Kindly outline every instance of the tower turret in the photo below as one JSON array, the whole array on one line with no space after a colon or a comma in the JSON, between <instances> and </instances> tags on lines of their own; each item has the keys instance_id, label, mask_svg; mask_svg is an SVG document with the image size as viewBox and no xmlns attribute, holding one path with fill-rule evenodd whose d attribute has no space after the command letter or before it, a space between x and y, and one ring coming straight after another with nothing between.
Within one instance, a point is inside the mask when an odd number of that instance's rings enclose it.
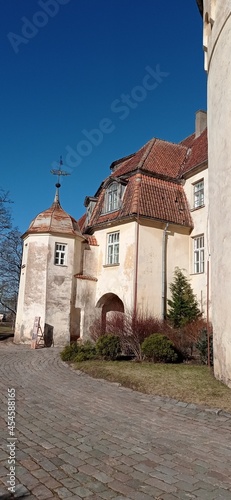
<instances>
[{"instance_id":1,"label":"tower turret","mask_svg":"<svg viewBox=\"0 0 231 500\"><path fill-rule=\"evenodd\" d=\"M29 343L31 339L34 321L35 317L40 317L42 330L48 325L52 329L55 345L66 345L74 335L75 327L75 312L73 296L75 278L75 274L80 272L81 260L81 244L84 240L76 220L63 210L60 203L59 196L60 183L58 179L54 201L50 207L37 215L32 221L29 227L23 236L24 245L16 322L15 335L15 343ZM58 175L62 175L59 169Z\"/></svg>"},{"instance_id":2,"label":"tower turret","mask_svg":"<svg viewBox=\"0 0 231 500\"><path fill-rule=\"evenodd\" d=\"M204 2L197 0L200 10L203 6L203 42L205 54L205 68L208 74L208 153L209 175L209 226L210 234L211 276L212 318L214 337L214 366L215 376L231 387L231 343L230 336L231 314L230 300L231 288L231 263L230 258L231 236L230 222L231 204L231 143L230 138L231 116L231 92L230 88L231 74L230 54L231 50L231 0L204 0Z\"/></svg>"}]
</instances>

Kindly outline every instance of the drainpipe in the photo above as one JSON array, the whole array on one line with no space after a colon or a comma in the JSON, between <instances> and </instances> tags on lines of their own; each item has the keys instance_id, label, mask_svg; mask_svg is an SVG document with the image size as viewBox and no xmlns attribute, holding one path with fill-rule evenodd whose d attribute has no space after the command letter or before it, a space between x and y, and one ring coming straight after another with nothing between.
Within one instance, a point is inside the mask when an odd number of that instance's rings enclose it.
<instances>
[{"instance_id":1,"label":"drainpipe","mask_svg":"<svg viewBox=\"0 0 231 500\"><path fill-rule=\"evenodd\" d=\"M210 322L209 315L209 300L210 288L209 275L210 271L209 264L209 259L208 257L207 264L207 359L208 367L210 367L210 327L209 320Z\"/></svg>"},{"instance_id":2,"label":"drainpipe","mask_svg":"<svg viewBox=\"0 0 231 500\"><path fill-rule=\"evenodd\" d=\"M167 228L168 230L169 223L167 223L163 232L162 247L162 302L161 313L161 317L163 320L166 319L166 280L167 250Z\"/></svg>"},{"instance_id":3,"label":"drainpipe","mask_svg":"<svg viewBox=\"0 0 231 500\"><path fill-rule=\"evenodd\" d=\"M136 231L135 258L135 270L134 291L134 301L133 308L135 317L136 317L137 307L138 284L138 268L139 248L139 219L140 199L140 191L138 188L137 212ZM137 183L141 184L141 175L139 175L139 176L136 180Z\"/></svg>"}]
</instances>

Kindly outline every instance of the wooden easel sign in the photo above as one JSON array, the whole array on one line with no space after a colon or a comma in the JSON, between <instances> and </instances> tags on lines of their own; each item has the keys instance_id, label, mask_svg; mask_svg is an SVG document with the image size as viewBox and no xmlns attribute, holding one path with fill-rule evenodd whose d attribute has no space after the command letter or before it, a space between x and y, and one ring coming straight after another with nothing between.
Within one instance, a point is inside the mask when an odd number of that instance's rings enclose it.
<instances>
[{"instance_id":1,"label":"wooden easel sign","mask_svg":"<svg viewBox=\"0 0 231 500\"><path fill-rule=\"evenodd\" d=\"M35 317L34 322L34 324L32 334L31 348L35 349L37 344L38 338L38 333L41 328L40 325L40 317Z\"/></svg>"}]
</instances>

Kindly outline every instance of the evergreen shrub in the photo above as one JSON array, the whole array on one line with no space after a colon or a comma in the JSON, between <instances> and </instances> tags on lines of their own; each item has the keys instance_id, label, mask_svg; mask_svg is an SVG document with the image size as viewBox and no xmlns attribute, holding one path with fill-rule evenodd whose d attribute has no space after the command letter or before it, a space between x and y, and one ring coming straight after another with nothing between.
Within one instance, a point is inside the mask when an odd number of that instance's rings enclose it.
<instances>
[{"instance_id":1,"label":"evergreen shrub","mask_svg":"<svg viewBox=\"0 0 231 500\"><path fill-rule=\"evenodd\" d=\"M175 268L174 276L174 280L170 285L170 289L172 296L168 301L168 305L169 307L167 316L170 322L174 328L181 328L193 321L199 318L201 315L196 296L193 292L190 282L184 274L183 271L178 268Z\"/></svg>"},{"instance_id":2,"label":"evergreen shrub","mask_svg":"<svg viewBox=\"0 0 231 500\"><path fill-rule=\"evenodd\" d=\"M96 343L96 350L97 354L105 359L110 360L115 360L118 355L119 355L121 351L120 340L118 336L110 334L106 334L98 338L97 342Z\"/></svg>"},{"instance_id":3,"label":"evergreen shrub","mask_svg":"<svg viewBox=\"0 0 231 500\"><path fill-rule=\"evenodd\" d=\"M203 364L208 364L208 343L207 330L205 327L201 332L198 340L196 344L196 349L199 351L200 361ZM210 335L210 365L213 366L213 337L214 336Z\"/></svg>"},{"instance_id":4,"label":"evergreen shrub","mask_svg":"<svg viewBox=\"0 0 231 500\"><path fill-rule=\"evenodd\" d=\"M90 360L95 359L97 354L95 345L91 342L90 341L86 341L85 343L79 345L78 347L78 351L75 357L74 356L74 361L78 362Z\"/></svg>"},{"instance_id":5,"label":"evergreen shrub","mask_svg":"<svg viewBox=\"0 0 231 500\"><path fill-rule=\"evenodd\" d=\"M69 345L66 345L60 354L62 360L65 361L73 361L78 352L78 348L79 348L78 344L75 342L74 342Z\"/></svg>"},{"instance_id":6,"label":"evergreen shrub","mask_svg":"<svg viewBox=\"0 0 231 500\"><path fill-rule=\"evenodd\" d=\"M172 342L164 336L160 334L153 334L144 340L141 346L142 353L145 358L151 361L155 362L172 363L177 362L178 356L174 349L174 346Z\"/></svg>"}]
</instances>

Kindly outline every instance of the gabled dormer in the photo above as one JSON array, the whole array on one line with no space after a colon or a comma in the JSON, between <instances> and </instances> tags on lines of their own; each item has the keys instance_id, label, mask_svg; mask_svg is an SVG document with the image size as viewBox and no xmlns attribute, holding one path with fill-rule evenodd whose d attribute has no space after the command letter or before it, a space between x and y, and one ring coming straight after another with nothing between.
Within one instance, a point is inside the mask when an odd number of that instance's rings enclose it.
<instances>
[{"instance_id":1,"label":"gabled dormer","mask_svg":"<svg viewBox=\"0 0 231 500\"><path fill-rule=\"evenodd\" d=\"M105 183L104 187L105 191L104 202L102 210L102 213L108 213L119 210L121 207L123 196L125 190L126 184L126 182L120 179L114 178L109 178Z\"/></svg>"}]
</instances>

